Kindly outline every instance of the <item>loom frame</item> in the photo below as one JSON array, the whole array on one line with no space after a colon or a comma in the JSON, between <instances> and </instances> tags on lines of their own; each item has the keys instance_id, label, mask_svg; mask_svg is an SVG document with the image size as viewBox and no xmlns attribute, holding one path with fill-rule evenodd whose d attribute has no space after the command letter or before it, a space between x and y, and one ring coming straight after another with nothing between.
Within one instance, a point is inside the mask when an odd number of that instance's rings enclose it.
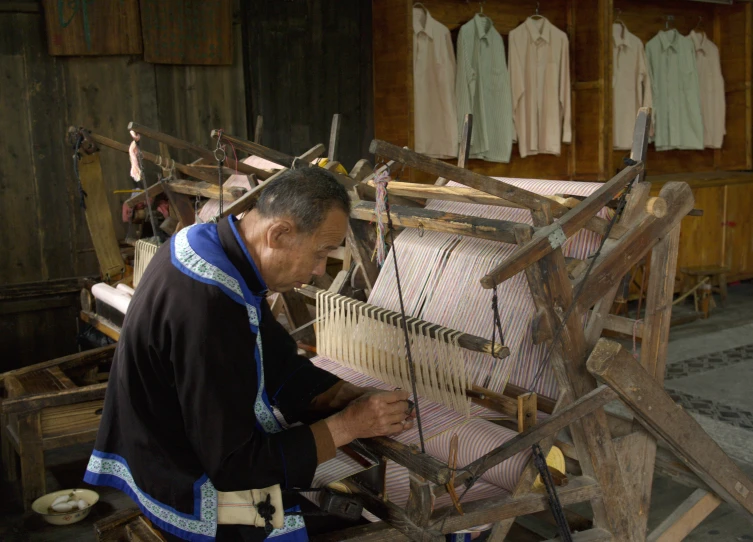
<instances>
[{"instance_id":1,"label":"loom frame","mask_svg":"<svg viewBox=\"0 0 753 542\"><path fill-rule=\"evenodd\" d=\"M634 161L593 195L569 209L559 201L538 201L514 190L503 193L513 204L530 208L535 226L519 225L512 228L520 250L481 280L489 288L523 270L526 274L538 313L532 324L538 329L537 340L552 343L554 330L563 325L565 332L552 363L561 391L551 417L472 463L490 467L512 455L511 451L535 439L546 452L555 443L558 431L568 425L573 437L570 454L577 457L584 475L571 482L578 488L596 486L599 490L583 499L591 501L594 514L593 528L575 535L574 540L681 540L724 500L749 517L753 511L753 500L745 499L753 485L717 445L713 452L735 474L733 479L704 458L702 449L689 450L689 443L672 441L672 452L692 468L685 474L699 489L652 533L646 532L652 482L657 459L657 439L668 440L672 432L671 420L693 437L709 444L710 439L689 415L672 413L673 402L660 384L664 374L681 219L693 210L693 197L686 183L668 183L657 198L649 198L650 183L642 182L650 122L650 111L642 108L637 119L631 156ZM406 460L391 452L387 456L409 468L411 492L406 510L385 504L356 482L348 482L352 490L366 496L367 509L385 521L318 538L323 541L348 540L440 540L442 535L432 528L429 492L438 495L444 487L416 474L416 458ZM598 338L613 318L608 314L620 283L635 262L651 251L652 255L645 324L642 329L643 351L639 365L613 342ZM569 277L560 242L552 242L552 234L558 233L568 239L583 227L593 226L596 213L635 179L635 184L622 215L588 277ZM465 506L465 515L450 511L451 526L440 530L444 533L473 526L493 516L495 521L489 541L504 541L516 517L531 511L532 483L537 473L530 462L511 497L483 500L477 507L495 511L488 516L476 515L473 503ZM436 185L441 186L444 179L454 179L484 193L500 196L499 183L397 147L375 140L370 148L375 154L440 177ZM637 415L628 431L614 440L604 405L618 397ZM566 322L561 319L573 302L574 287L589 293L572 311ZM466 121L461 161L466 162L471 123ZM352 218L372 220L361 203ZM636 381L643 377L639 393L626 386L625 380ZM424 214L406 212L415 222L405 225L423 224ZM650 407L641 404L640 390L651 394ZM579 317L592 307L585 330ZM559 490L563 505L570 497L569 489ZM621 318L620 325L631 324L637 332L637 323ZM598 376L607 383L598 387L594 376ZM439 231L456 232L450 224ZM463 474L455 479L456 486L464 481ZM435 517L446 514L444 509L433 512ZM384 451L383 443L370 451ZM650 416L652 409L665 416ZM358 240L367 247L369 240ZM446 222L457 222L456 216Z\"/></svg>"},{"instance_id":2,"label":"loom frame","mask_svg":"<svg viewBox=\"0 0 753 542\"><path fill-rule=\"evenodd\" d=\"M642 108L637 119L631 156L634 161L583 202L564 197L543 197L464 169L469 152L472 118L466 118L457 167L375 139L370 150L389 161L376 168L410 167L438 177L434 187L421 193L417 186L397 186L390 192L393 212L405 225L467 235L496 233L516 242L520 249L481 281L488 288L524 270L537 311L532 323L535 341L552 344L557 328L564 330L551 361L561 392L556 399L540 398L538 405L547 404L552 415L540 423L526 422L528 390L510 389L502 412L515 412L521 420L519 436L471 463L488 468L537 441L545 452L556 443L583 471L558 490L562 506L589 501L595 514L591 528L572 535L578 541L618 540L635 541L681 540L724 499L750 518L753 511L753 484L719 448L710 455L676 436L671 424L680 424L684 432L707 444L710 439L690 416L678 410L662 387L681 219L693 210L693 195L685 182L668 183L657 198L649 198L650 183L642 182L651 111ZM372 454L394 460L410 470L410 497L404 510L350 478L344 483L364 498L367 508L384 521L318 537L320 541L361 540L441 540L444 533L493 522L490 542L505 540L516 517L548 510L546 496L531 490L536 473L529 462L512 494L464 504L464 514L448 509L432 510L432 498L446 492L448 469L434 458L386 437L362 441ZM363 160L347 176L332 172L360 203L352 216L346 244L367 289L372 288L379 272L371 260L374 232L367 222L375 217L362 202L374 199L373 169ZM584 227L605 234L607 225L595 214L635 180L625 209L586 279L584 262L566 262L560 245ZM522 207L531 210L534 226L498 222L481 229L475 217L429 215L422 208L422 198L436 198ZM645 324L608 314L621 282L634 263L652 252ZM698 490L652 533L646 533L652 481L656 469ZM288 167L303 165L304 157L292 157L227 134L221 134L237 148ZM614 343L600 338L606 329L631 329L644 340L640 364ZM263 188L263 182L236 200L224 214L250 211ZM604 405L619 398L635 415L626 420L604 411ZM582 288L585 293L572 310L574 288ZM448 180L456 180L470 189L444 186ZM457 488L467 479L462 473L453 480ZM446 515L439 531L431 520ZM293 322L299 333L306 331L306 323ZM579 322L590 311L585 330ZM713 462L725 462L726 469L717 469Z\"/></svg>"}]
</instances>

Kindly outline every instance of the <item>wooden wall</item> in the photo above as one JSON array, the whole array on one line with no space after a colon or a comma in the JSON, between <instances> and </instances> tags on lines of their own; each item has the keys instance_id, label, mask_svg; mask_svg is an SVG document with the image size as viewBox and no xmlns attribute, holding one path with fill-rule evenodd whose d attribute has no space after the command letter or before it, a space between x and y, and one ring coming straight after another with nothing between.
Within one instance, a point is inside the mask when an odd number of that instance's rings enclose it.
<instances>
[{"instance_id":1,"label":"wooden wall","mask_svg":"<svg viewBox=\"0 0 753 542\"><path fill-rule=\"evenodd\" d=\"M262 143L291 154L300 154L316 143L327 144L332 115L338 113L343 114L338 158L348 170L368 153L368 146L373 137L372 94L371 4L367 1L311 0L304 2L243 2L243 10L246 52L246 71L248 78L249 126L253 126L257 115L264 118ZM376 39L392 39L389 34ZM378 93L381 82L377 82Z\"/></svg>"},{"instance_id":2,"label":"wooden wall","mask_svg":"<svg viewBox=\"0 0 753 542\"><path fill-rule=\"evenodd\" d=\"M494 176L586 180L606 180L622 168L626 151L612 151L612 39L611 26L616 10L621 10L621 17L631 31L646 43L665 27L665 15L675 15L674 26L685 35L698 24L699 17L703 17L703 27L719 48L726 85L727 113L727 133L722 150L657 152L649 146L648 170L652 175L683 172L753 169L753 130L751 126L751 60L753 56L751 14L753 10L749 3L738 3L732 6L682 0L551 0L540 3L540 12L554 25L568 33L570 43L573 143L562 145L562 154L558 156L542 154L521 159L514 144L510 164L503 164L474 160L469 162L469 169ZM400 145L413 146L412 0L381 0L373 2L375 97L375 137ZM535 3L499 0L484 4L484 14L491 18L506 43L509 32L534 13ZM459 27L471 20L479 8L478 3L468 3L456 0L435 0L426 5L433 18L449 28L455 39ZM414 173L414 180L429 181L428 177Z\"/></svg>"},{"instance_id":3,"label":"wooden wall","mask_svg":"<svg viewBox=\"0 0 753 542\"><path fill-rule=\"evenodd\" d=\"M12 6L0 6L0 199L0 244L5 252L0 260L0 286L98 274L98 266L82 211L72 167L72 150L64 139L68 125L78 125L125 143L130 140L126 127L131 120L209 146L211 129L220 127L236 135L247 137L240 18L234 23L234 65L218 67L191 67L146 64L139 56L81 57L53 57L48 54L42 13L37 2L14 2ZM34 303L0 300L0 348L8 366L0 366L0 371L70 353L76 349L76 295L63 299L58 296L36 299ZM108 149L102 149L102 162L110 205L119 239L125 238L126 226L119 220L121 205L128 194L114 194L113 190L134 188L127 155ZM51 300L45 311L44 298Z\"/></svg>"},{"instance_id":4,"label":"wooden wall","mask_svg":"<svg viewBox=\"0 0 753 542\"><path fill-rule=\"evenodd\" d=\"M753 168L753 146L751 124L751 31L751 7L743 3L721 6L708 3L677 0L614 0L614 8L621 10L621 17L628 29L645 43L666 27L666 15L674 15L673 25L681 34L686 35L699 25L719 48L726 93L726 125L727 131L721 150L686 151L677 150L657 152L650 144L647 162L651 175L717 170L745 170ZM620 170L625 151L614 151L613 166Z\"/></svg>"}]
</instances>

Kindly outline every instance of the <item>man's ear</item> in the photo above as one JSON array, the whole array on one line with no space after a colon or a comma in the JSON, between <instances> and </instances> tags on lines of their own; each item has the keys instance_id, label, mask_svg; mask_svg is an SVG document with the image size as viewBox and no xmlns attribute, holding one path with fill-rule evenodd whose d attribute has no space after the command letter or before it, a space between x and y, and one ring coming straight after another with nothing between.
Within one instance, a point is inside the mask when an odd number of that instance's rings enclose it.
<instances>
[{"instance_id":1,"label":"man's ear","mask_svg":"<svg viewBox=\"0 0 753 542\"><path fill-rule=\"evenodd\" d=\"M286 249L292 246L295 235L295 229L294 224L289 220L285 219L281 219L273 222L267 231L267 242L269 247L273 249Z\"/></svg>"}]
</instances>

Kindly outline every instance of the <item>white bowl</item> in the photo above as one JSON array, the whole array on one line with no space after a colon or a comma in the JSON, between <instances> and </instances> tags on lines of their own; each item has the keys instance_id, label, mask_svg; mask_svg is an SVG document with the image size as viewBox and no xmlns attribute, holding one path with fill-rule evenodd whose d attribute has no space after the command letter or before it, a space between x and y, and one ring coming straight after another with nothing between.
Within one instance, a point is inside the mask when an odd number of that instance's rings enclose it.
<instances>
[{"instance_id":1,"label":"white bowl","mask_svg":"<svg viewBox=\"0 0 753 542\"><path fill-rule=\"evenodd\" d=\"M94 491L86 489L66 489L47 494L35 500L32 504L32 510L41 516L47 522L54 525L65 525L75 523L87 517L93 505L97 503L99 499L99 495ZM49 508L56 498L70 494L72 492L77 500L82 499L88 503L88 506L82 510L76 509L69 512L62 513L58 512L50 512Z\"/></svg>"}]
</instances>

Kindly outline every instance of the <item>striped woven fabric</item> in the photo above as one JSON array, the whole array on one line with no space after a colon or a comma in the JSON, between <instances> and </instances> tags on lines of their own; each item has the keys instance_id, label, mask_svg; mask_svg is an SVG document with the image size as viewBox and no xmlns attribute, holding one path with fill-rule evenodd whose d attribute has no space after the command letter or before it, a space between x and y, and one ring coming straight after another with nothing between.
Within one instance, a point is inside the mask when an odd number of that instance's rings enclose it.
<instances>
[{"instance_id":1,"label":"striped woven fabric","mask_svg":"<svg viewBox=\"0 0 753 542\"><path fill-rule=\"evenodd\" d=\"M396 240L397 257L406 311L409 315L467 333L490 338L492 329L491 290L483 290L478 279L515 251L514 245L441 233L406 229ZM530 324L535 311L524 272L498 286L499 306L505 345L510 348L511 356L501 361L486 355L468 351L466 361L472 366L474 382L501 393L508 381L529 389L539 365L545 354L545 345L533 346ZM465 465L514 437L516 433L489 421L500 414L472 405L470 420L446 407L420 399L419 403L427 452L445 463L448 459L450 438L457 433L459 437L458 466ZM486 473L463 498L464 502L501 495L513 490L530 455L527 450L511 458ZM531 224L530 211L519 209L440 201L434 200L427 205L428 209ZM598 183L520 179L503 179L508 183L544 195L562 194L587 196L600 187ZM397 311L399 307L393 259L388 257L369 299L371 304ZM314 480L315 485L327 485L362 469L343 454L319 467ZM387 473L387 494L391 501L402 506L407 502L409 487L407 469L389 462ZM318 366L356 385L388 388L385 384L322 357L311 360ZM562 246L565 256L583 259L595 251L600 240L599 235L583 230ZM549 397L557 397L557 388L551 368L546 367L534 391ZM418 432L415 428L398 436L397 440L406 444L418 444ZM435 508L450 504L446 494L435 504Z\"/></svg>"}]
</instances>

